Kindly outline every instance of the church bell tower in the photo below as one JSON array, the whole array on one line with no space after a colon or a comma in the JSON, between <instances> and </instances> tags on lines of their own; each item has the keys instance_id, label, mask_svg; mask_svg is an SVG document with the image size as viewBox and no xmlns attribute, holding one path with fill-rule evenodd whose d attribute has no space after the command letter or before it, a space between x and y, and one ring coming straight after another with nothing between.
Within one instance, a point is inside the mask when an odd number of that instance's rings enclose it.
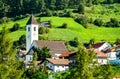
<instances>
[{"instance_id":1,"label":"church bell tower","mask_svg":"<svg viewBox=\"0 0 120 79\"><path fill-rule=\"evenodd\" d=\"M38 24L33 15L32 14L28 21L26 25L26 50L27 54L30 49L31 47L31 43L32 44L34 40L38 40Z\"/></svg>"}]
</instances>

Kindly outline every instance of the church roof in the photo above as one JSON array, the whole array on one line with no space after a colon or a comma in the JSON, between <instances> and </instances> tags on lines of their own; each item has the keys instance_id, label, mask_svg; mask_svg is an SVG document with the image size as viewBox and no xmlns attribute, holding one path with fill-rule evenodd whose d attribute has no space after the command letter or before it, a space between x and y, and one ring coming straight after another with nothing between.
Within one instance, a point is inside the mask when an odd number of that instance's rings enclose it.
<instances>
[{"instance_id":1,"label":"church roof","mask_svg":"<svg viewBox=\"0 0 120 79\"><path fill-rule=\"evenodd\" d=\"M33 24L38 24L33 15L32 14L28 21L26 25Z\"/></svg>"},{"instance_id":2,"label":"church roof","mask_svg":"<svg viewBox=\"0 0 120 79\"><path fill-rule=\"evenodd\" d=\"M57 56L54 54L62 54L63 52L67 52L69 50L67 50L65 45L64 42L60 41L50 41L38 40L33 41L35 42L40 49L44 47L46 47L51 50L49 51L52 56L55 57ZM33 54L33 51L32 53L28 52L28 54Z\"/></svg>"}]
</instances>

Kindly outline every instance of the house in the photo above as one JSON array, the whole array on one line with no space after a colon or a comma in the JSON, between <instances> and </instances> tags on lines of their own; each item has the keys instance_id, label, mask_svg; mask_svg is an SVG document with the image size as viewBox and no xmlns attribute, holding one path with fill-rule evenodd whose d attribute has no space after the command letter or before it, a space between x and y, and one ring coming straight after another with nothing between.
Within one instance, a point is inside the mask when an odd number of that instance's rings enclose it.
<instances>
[{"instance_id":1,"label":"house","mask_svg":"<svg viewBox=\"0 0 120 79\"><path fill-rule=\"evenodd\" d=\"M74 63L76 58L76 52L66 52L62 53L59 57L61 59L68 59L70 63Z\"/></svg>"},{"instance_id":2,"label":"house","mask_svg":"<svg viewBox=\"0 0 120 79\"><path fill-rule=\"evenodd\" d=\"M90 49L91 47L100 51L105 51L111 48L112 47L109 43L105 42L99 42L101 43L91 44L91 46L88 46L85 48Z\"/></svg>"},{"instance_id":3,"label":"house","mask_svg":"<svg viewBox=\"0 0 120 79\"><path fill-rule=\"evenodd\" d=\"M120 46L118 45L114 46L111 48L111 51L107 52L109 62L111 63L109 64L116 65L120 65Z\"/></svg>"},{"instance_id":4,"label":"house","mask_svg":"<svg viewBox=\"0 0 120 79\"><path fill-rule=\"evenodd\" d=\"M103 65L108 63L108 57L106 53L105 55L105 53L100 51L97 49L93 51L96 53L97 59L94 60L97 61L98 64Z\"/></svg>"},{"instance_id":5,"label":"house","mask_svg":"<svg viewBox=\"0 0 120 79\"><path fill-rule=\"evenodd\" d=\"M69 60L68 59L64 59L52 58L46 58L47 67L51 70L53 70L53 72L57 73L55 72L59 72L64 71L69 69Z\"/></svg>"}]
</instances>

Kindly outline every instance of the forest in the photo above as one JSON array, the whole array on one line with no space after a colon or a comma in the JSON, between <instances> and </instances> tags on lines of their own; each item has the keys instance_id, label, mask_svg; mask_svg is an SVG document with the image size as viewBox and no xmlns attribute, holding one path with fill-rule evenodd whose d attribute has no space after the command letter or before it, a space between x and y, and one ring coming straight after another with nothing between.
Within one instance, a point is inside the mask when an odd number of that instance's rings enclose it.
<instances>
[{"instance_id":1,"label":"forest","mask_svg":"<svg viewBox=\"0 0 120 79\"><path fill-rule=\"evenodd\" d=\"M44 14L45 11L49 9L50 10L54 11L59 10L63 10L69 8L73 9L78 8L79 5L82 4L86 6L90 6L100 4L109 4L116 3L120 3L120 1L118 0L16 0L18 1L14 0L10 1L12 0L0 0L0 17L6 16L8 17L12 17L18 15L22 15L30 13L28 14L30 14L34 13L32 14L40 13Z\"/></svg>"}]
</instances>

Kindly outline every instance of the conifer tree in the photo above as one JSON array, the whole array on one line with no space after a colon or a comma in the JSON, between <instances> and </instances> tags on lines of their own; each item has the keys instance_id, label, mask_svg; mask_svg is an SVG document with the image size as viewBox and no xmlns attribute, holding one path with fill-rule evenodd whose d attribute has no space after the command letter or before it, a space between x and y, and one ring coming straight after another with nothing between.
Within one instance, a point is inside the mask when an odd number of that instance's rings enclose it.
<instances>
[{"instance_id":1,"label":"conifer tree","mask_svg":"<svg viewBox=\"0 0 120 79\"><path fill-rule=\"evenodd\" d=\"M93 63L93 59L95 55L93 51L91 51L89 52L84 49L85 48L80 47L78 51L77 53L76 51L76 57L77 55L76 60L75 66L74 64L72 68L74 68L71 72L71 77L70 75L71 78L69 79L94 79L93 76L91 68L91 64Z\"/></svg>"},{"instance_id":2,"label":"conifer tree","mask_svg":"<svg viewBox=\"0 0 120 79\"><path fill-rule=\"evenodd\" d=\"M9 38L7 34L7 31L4 27L3 29L0 36L0 51L1 49L0 54L0 79L20 79L21 78L24 71L23 68L23 64L19 61L16 59L16 53L15 49L11 48L13 47L11 39Z\"/></svg>"}]
</instances>

